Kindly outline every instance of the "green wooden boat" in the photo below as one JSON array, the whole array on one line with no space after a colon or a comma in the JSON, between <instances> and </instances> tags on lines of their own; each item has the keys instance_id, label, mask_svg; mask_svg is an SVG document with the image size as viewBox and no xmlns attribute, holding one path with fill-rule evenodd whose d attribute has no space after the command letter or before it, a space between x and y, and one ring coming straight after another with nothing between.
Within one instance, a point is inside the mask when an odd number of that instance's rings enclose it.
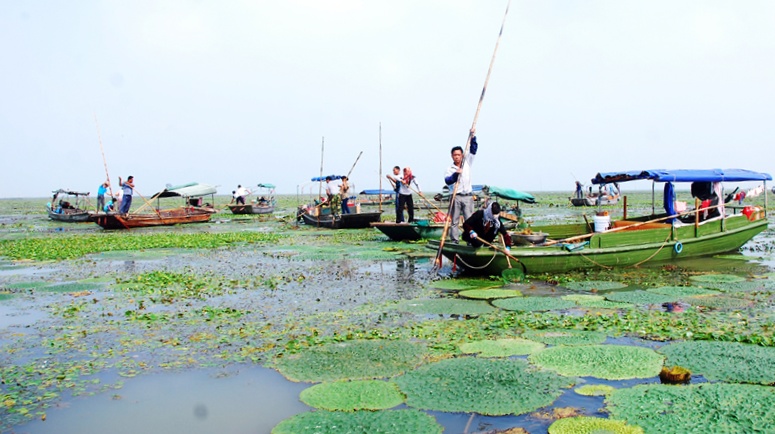
<instances>
[{"instance_id":1,"label":"green wooden boat","mask_svg":"<svg viewBox=\"0 0 775 434\"><path fill-rule=\"evenodd\" d=\"M752 207L747 210L725 209L722 204L699 206L695 211L677 212L673 209L675 200L672 182L693 182L692 191L694 196L695 185L702 186L723 181L765 181L773 179L769 174L735 169L624 172L596 175L592 183L621 182L642 179L665 183L666 213L612 221L609 229L597 231L589 224L573 224L532 227L533 231L549 234L542 244L513 247L508 254L500 248L476 248L444 242L441 253L467 272L475 274L500 275L505 269L516 269L528 274L557 273L577 269L639 265L647 262L668 261L717 254L736 250L767 228L767 196L764 208ZM705 211L720 210L720 215L702 220ZM440 241L430 241L427 247L439 250Z\"/></svg>"},{"instance_id":2,"label":"green wooden boat","mask_svg":"<svg viewBox=\"0 0 775 434\"><path fill-rule=\"evenodd\" d=\"M417 219L412 223L378 222L369 223L371 226L379 230L390 238L395 241L401 241L410 240L414 241L422 239L433 240L437 240L441 238L443 234L444 227L444 223L435 223L427 219Z\"/></svg>"}]
</instances>

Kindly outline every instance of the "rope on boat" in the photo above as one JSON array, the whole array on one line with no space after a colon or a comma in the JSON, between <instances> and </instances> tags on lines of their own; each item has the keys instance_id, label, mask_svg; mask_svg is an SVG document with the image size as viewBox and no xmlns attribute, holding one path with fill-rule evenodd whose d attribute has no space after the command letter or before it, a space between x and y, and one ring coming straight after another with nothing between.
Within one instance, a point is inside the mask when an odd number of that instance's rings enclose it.
<instances>
[{"instance_id":1,"label":"rope on boat","mask_svg":"<svg viewBox=\"0 0 775 434\"><path fill-rule=\"evenodd\" d=\"M480 267L476 267L466 263L458 254L455 254L456 261L458 258L462 264L469 268L474 269L483 269L489 266L494 260L498 253L496 250L493 250L493 256L489 261L488 263Z\"/></svg>"},{"instance_id":2,"label":"rope on boat","mask_svg":"<svg viewBox=\"0 0 775 434\"><path fill-rule=\"evenodd\" d=\"M646 262L650 260L660 252L667 244L670 239L672 234L670 232L660 248L653 254L644 260L635 264L634 263L634 267L637 267Z\"/></svg>"}]
</instances>

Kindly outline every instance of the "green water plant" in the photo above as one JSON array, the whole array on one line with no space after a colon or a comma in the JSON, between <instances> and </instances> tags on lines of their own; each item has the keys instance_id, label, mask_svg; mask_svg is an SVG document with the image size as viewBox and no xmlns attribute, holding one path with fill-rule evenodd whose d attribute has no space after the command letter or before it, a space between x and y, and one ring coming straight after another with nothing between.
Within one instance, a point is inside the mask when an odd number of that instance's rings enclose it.
<instances>
[{"instance_id":1,"label":"green water plant","mask_svg":"<svg viewBox=\"0 0 775 434\"><path fill-rule=\"evenodd\" d=\"M575 388L574 391L578 394L585 396L606 396L611 394L616 388L612 386L603 384L596 384L594 385L585 385Z\"/></svg>"},{"instance_id":2,"label":"green water plant","mask_svg":"<svg viewBox=\"0 0 775 434\"><path fill-rule=\"evenodd\" d=\"M602 344L607 338L605 333L595 331L567 329L563 330L557 329L545 329L541 330L527 330L522 335L523 338L544 343L550 345L583 345Z\"/></svg>"},{"instance_id":3,"label":"green water plant","mask_svg":"<svg viewBox=\"0 0 775 434\"><path fill-rule=\"evenodd\" d=\"M406 300L401 302L396 305L396 309L400 311L422 314L457 315L478 315L493 312L495 309L484 301L474 300L468 300L453 298L440 298L441 299Z\"/></svg>"},{"instance_id":4,"label":"green water plant","mask_svg":"<svg viewBox=\"0 0 775 434\"><path fill-rule=\"evenodd\" d=\"M348 379L370 379L390 377L414 368L423 362L427 350L424 345L401 341L369 340L360 340L335 343L307 349L297 354L286 355L274 359L274 366L283 375L291 381L321 382Z\"/></svg>"},{"instance_id":5,"label":"green water plant","mask_svg":"<svg viewBox=\"0 0 775 434\"><path fill-rule=\"evenodd\" d=\"M458 357L426 365L393 379L407 396L407 405L421 409L451 412L473 412L486 415L524 414L549 405L561 394L562 390L573 385L574 380L557 375L551 372L532 369L524 360L510 359L489 359L470 357Z\"/></svg>"},{"instance_id":6,"label":"green water plant","mask_svg":"<svg viewBox=\"0 0 775 434\"><path fill-rule=\"evenodd\" d=\"M431 416L423 412L412 409L396 410L342 412L318 411L301 413L281 422L272 429L271 434L329 434L352 433L410 433L439 434L443 433L443 427Z\"/></svg>"},{"instance_id":7,"label":"green water plant","mask_svg":"<svg viewBox=\"0 0 775 434\"><path fill-rule=\"evenodd\" d=\"M361 380L359 381L341 381L321 383L303 390L300 395L300 400L309 406L323 410L336 411L380 410L394 407L404 402L404 397L395 383L377 380Z\"/></svg>"},{"instance_id":8,"label":"green water plant","mask_svg":"<svg viewBox=\"0 0 775 434\"><path fill-rule=\"evenodd\" d=\"M539 311L562 310L566 310L577 306L574 301L553 297L545 297L531 296L529 297L510 298L495 300L492 304L502 309L514 311Z\"/></svg>"},{"instance_id":9,"label":"green water plant","mask_svg":"<svg viewBox=\"0 0 775 434\"><path fill-rule=\"evenodd\" d=\"M655 384L638 385L631 388L615 390L606 400L606 408L613 418L625 420L643 427L648 433L742 433L771 432L775 422L775 396L770 387L751 385L716 383L703 383L697 385L679 386Z\"/></svg>"},{"instance_id":10,"label":"green water plant","mask_svg":"<svg viewBox=\"0 0 775 434\"><path fill-rule=\"evenodd\" d=\"M710 295L719 294L719 292L714 290L691 286L662 286L658 287L647 288L646 291L651 293L679 297L685 297L703 295Z\"/></svg>"},{"instance_id":11,"label":"green water plant","mask_svg":"<svg viewBox=\"0 0 775 434\"><path fill-rule=\"evenodd\" d=\"M708 379L729 382L770 385L775 384L775 347L769 347L731 342L695 341L673 343L662 347L658 351L667 356L667 364L682 366L697 374L702 375Z\"/></svg>"},{"instance_id":12,"label":"green water plant","mask_svg":"<svg viewBox=\"0 0 775 434\"><path fill-rule=\"evenodd\" d=\"M476 289L492 288L504 286L502 282L482 279L466 278L456 278L454 279L442 279L431 282L429 286L432 288L449 291L460 291Z\"/></svg>"},{"instance_id":13,"label":"green water plant","mask_svg":"<svg viewBox=\"0 0 775 434\"><path fill-rule=\"evenodd\" d=\"M574 281L563 283L562 286L575 291L579 291L594 292L626 288L628 285L624 283L612 281L588 280L590 281Z\"/></svg>"},{"instance_id":14,"label":"green water plant","mask_svg":"<svg viewBox=\"0 0 775 434\"><path fill-rule=\"evenodd\" d=\"M562 299L574 301L579 306L588 308L605 309L627 309L635 306L629 303L628 303L606 300L604 296L587 294L569 294L562 296Z\"/></svg>"},{"instance_id":15,"label":"green water plant","mask_svg":"<svg viewBox=\"0 0 775 434\"><path fill-rule=\"evenodd\" d=\"M583 416L578 416L559 419L552 423L548 429L548 434L644 434L643 428L633 425L627 425L626 421L602 418Z\"/></svg>"},{"instance_id":16,"label":"green water plant","mask_svg":"<svg viewBox=\"0 0 775 434\"><path fill-rule=\"evenodd\" d=\"M506 357L518 355L528 355L545 347L543 343L517 338L511 339L483 340L465 343L460 345L461 352L469 354L478 354L482 357Z\"/></svg>"},{"instance_id":17,"label":"green water plant","mask_svg":"<svg viewBox=\"0 0 775 434\"><path fill-rule=\"evenodd\" d=\"M667 302L674 302L680 300L681 297L677 295L672 295L658 294L641 290L632 291L614 292L605 294L606 299L613 301L620 302L643 305L644 304L661 304Z\"/></svg>"},{"instance_id":18,"label":"green water plant","mask_svg":"<svg viewBox=\"0 0 775 434\"><path fill-rule=\"evenodd\" d=\"M494 288L492 289L474 289L461 291L457 294L461 297L475 299L496 299L505 298L520 297L523 295L521 291L513 289L508 289Z\"/></svg>"},{"instance_id":19,"label":"green water plant","mask_svg":"<svg viewBox=\"0 0 775 434\"><path fill-rule=\"evenodd\" d=\"M725 274L715 274L705 274L690 276L689 279L696 282L709 283L713 284L726 283L741 282L746 280L740 276Z\"/></svg>"},{"instance_id":20,"label":"green water plant","mask_svg":"<svg viewBox=\"0 0 775 434\"><path fill-rule=\"evenodd\" d=\"M683 301L692 305L718 309L740 309L751 305L753 301L742 298L719 296L695 296L684 298Z\"/></svg>"},{"instance_id":21,"label":"green water plant","mask_svg":"<svg viewBox=\"0 0 775 434\"><path fill-rule=\"evenodd\" d=\"M532 354L528 358L530 362L545 369L552 370L566 376L589 376L611 380L619 380L637 378L650 378L658 375L665 357L648 348L622 345L590 345L588 346L565 346L551 347Z\"/></svg>"}]
</instances>

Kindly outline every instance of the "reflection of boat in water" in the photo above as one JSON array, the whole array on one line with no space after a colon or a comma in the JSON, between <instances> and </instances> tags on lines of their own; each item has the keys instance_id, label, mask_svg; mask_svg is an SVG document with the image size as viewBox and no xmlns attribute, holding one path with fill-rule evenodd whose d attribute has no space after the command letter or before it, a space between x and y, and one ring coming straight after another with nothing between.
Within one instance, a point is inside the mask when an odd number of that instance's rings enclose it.
<instances>
[{"instance_id":1,"label":"reflection of boat in water","mask_svg":"<svg viewBox=\"0 0 775 434\"><path fill-rule=\"evenodd\" d=\"M227 205L233 214L270 214L274 212L276 204L275 193L275 185L267 183L260 183L256 186L263 191L258 192L261 195L252 202L248 204L243 204Z\"/></svg>"},{"instance_id":2,"label":"reflection of boat in water","mask_svg":"<svg viewBox=\"0 0 775 434\"><path fill-rule=\"evenodd\" d=\"M190 183L184 185L168 187L152 196L151 200L156 199L159 205L161 198L181 197L185 199L186 205L181 207L165 209L156 208L153 212L139 213L147 204L140 208L135 213L121 214L112 213L102 214L95 214L92 218L96 223L105 229L125 229L207 222L216 211L210 204L202 204L203 197L210 194L213 198L217 188L206 184Z\"/></svg>"},{"instance_id":3,"label":"reflection of boat in water","mask_svg":"<svg viewBox=\"0 0 775 434\"><path fill-rule=\"evenodd\" d=\"M548 238L539 244L512 247L508 257L500 250L445 243L441 253L473 273L498 274L509 268L516 268L529 274L563 272L575 269L637 265L644 263L712 255L736 250L768 227L766 209L755 207L740 210L723 207L720 182L765 181L773 179L769 174L736 169L716 170L650 170L638 172L600 173L592 180L595 184L641 180L650 180L654 183L664 183L665 212L628 219L625 212L622 220L610 221L609 215L595 216L595 230L588 224L579 223L531 227L532 231L547 234ZM677 211L673 184L677 182L692 183L692 193L698 206L692 211ZM431 240L427 247L438 249L439 243Z\"/></svg>"},{"instance_id":4,"label":"reflection of boat in water","mask_svg":"<svg viewBox=\"0 0 775 434\"><path fill-rule=\"evenodd\" d=\"M86 208L87 206L89 193L78 192L64 189L54 190L51 202L46 205L48 216L51 220L63 222L88 222L94 213Z\"/></svg>"}]
</instances>

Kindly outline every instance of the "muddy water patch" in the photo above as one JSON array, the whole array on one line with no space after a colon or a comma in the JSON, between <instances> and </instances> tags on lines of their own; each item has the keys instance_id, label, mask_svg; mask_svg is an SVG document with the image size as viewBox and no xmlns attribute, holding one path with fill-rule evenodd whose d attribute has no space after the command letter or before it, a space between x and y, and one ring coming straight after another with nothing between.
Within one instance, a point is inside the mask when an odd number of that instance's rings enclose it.
<instances>
[{"instance_id":1,"label":"muddy water patch","mask_svg":"<svg viewBox=\"0 0 775 434\"><path fill-rule=\"evenodd\" d=\"M63 407L50 409L47 413L46 421L37 421L15 427L16 432L34 434L56 432L60 434L76 433L91 432L134 434L140 432L184 432L189 434L206 433L268 433L281 420L311 409L299 401L299 394L309 384L289 382L274 370L255 366L237 366L224 370L203 369L202 370L139 376L126 381L123 387L112 392L72 399Z\"/></svg>"}]
</instances>

